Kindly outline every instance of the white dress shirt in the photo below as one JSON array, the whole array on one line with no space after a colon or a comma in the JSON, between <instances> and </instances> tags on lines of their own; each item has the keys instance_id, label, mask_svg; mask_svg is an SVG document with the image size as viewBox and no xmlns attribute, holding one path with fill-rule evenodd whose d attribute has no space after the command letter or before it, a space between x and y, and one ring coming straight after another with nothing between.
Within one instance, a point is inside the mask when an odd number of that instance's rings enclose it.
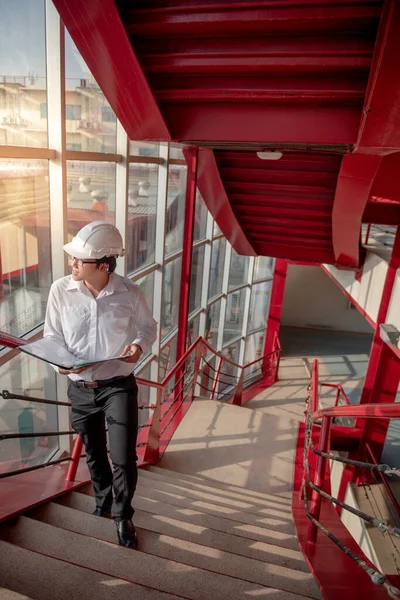
<instances>
[{"instance_id":1,"label":"white dress shirt","mask_svg":"<svg viewBox=\"0 0 400 600\"><path fill-rule=\"evenodd\" d=\"M119 355L126 345L138 343L144 352L154 343L157 333L157 323L153 318L140 287L124 277L111 273L107 284L95 299L82 281L74 281L71 275L60 279L52 284L49 295L44 328L44 337L50 337L80 359L86 360L106 358ZM72 380L92 381L128 375L133 371L134 364L115 360L110 362L100 363L91 367L79 374L69 374Z\"/></svg>"}]
</instances>

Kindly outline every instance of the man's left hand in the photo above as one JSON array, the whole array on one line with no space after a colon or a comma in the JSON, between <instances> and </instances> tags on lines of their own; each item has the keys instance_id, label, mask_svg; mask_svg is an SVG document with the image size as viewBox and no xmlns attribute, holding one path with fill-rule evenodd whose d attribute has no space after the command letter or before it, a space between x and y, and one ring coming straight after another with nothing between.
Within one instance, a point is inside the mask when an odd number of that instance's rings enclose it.
<instances>
[{"instance_id":1,"label":"man's left hand","mask_svg":"<svg viewBox=\"0 0 400 600\"><path fill-rule=\"evenodd\" d=\"M126 356L126 358L121 359L125 362L132 363L136 363L139 359L142 353L142 350L140 346L136 344L131 344L126 346L121 354L121 356Z\"/></svg>"}]
</instances>

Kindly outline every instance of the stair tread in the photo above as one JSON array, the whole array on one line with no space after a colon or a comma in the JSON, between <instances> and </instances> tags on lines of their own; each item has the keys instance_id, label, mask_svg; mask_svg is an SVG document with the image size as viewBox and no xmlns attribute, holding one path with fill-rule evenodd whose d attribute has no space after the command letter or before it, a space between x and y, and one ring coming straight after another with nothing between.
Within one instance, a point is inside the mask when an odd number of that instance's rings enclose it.
<instances>
[{"instance_id":1,"label":"stair tread","mask_svg":"<svg viewBox=\"0 0 400 600\"><path fill-rule=\"evenodd\" d=\"M109 576L145 586L150 586L159 590L194 600L224 599L228 597L233 600L240 600L246 595L261 595L268 590L273 590L275 600L304 600L304 596L263 586L209 571L156 556L130 550L108 542L76 533L22 516L14 525L6 524L2 527L1 534L3 538L30 549L101 572Z\"/></svg>"},{"instance_id":2,"label":"stair tread","mask_svg":"<svg viewBox=\"0 0 400 600\"><path fill-rule=\"evenodd\" d=\"M142 497L139 495L134 497L133 503L135 510L135 523L142 512L151 513L159 518L163 517L176 519L180 522L188 523L229 533L243 538L275 544L294 549L298 549L297 538L294 534L275 530L271 528L263 527L252 524L235 521L225 516L215 516L204 511L188 507L179 507L164 500L161 502L148 497ZM72 494L79 494L79 492L73 492Z\"/></svg>"},{"instance_id":3,"label":"stair tread","mask_svg":"<svg viewBox=\"0 0 400 600\"><path fill-rule=\"evenodd\" d=\"M176 513L174 517L172 516L162 518L147 511L136 510L134 517L136 527L177 538L200 543L217 549L230 551L236 554L302 570L308 573L308 568L302 554L297 547L294 549L265 542L259 542L233 534L198 525L187 521L183 522L181 513ZM56 502L91 515L94 507L93 499L85 494L71 493L58 499Z\"/></svg>"},{"instance_id":4,"label":"stair tread","mask_svg":"<svg viewBox=\"0 0 400 600\"><path fill-rule=\"evenodd\" d=\"M291 506L291 492L282 492L281 494L260 492L249 488L243 487L213 479L204 475L195 475L179 471L175 471L167 468L154 465L150 465L140 469L140 472L149 473L154 473L189 482L209 486L218 490L233 492L239 495L247 497L255 502L260 501L282 502L282 505Z\"/></svg>"},{"instance_id":5,"label":"stair tread","mask_svg":"<svg viewBox=\"0 0 400 600\"><path fill-rule=\"evenodd\" d=\"M0 585L35 600L71 600L71 598L83 598L87 600L115 600L117 590L119 600L179 600L179 596L164 593L119 579L108 576L104 574L29 550L4 541L0 540Z\"/></svg>"},{"instance_id":6,"label":"stair tread","mask_svg":"<svg viewBox=\"0 0 400 600\"><path fill-rule=\"evenodd\" d=\"M238 555L193 542L138 528L141 551L209 570L262 585L302 594L317 599L321 597L317 586L311 573L295 570L286 566L278 566L267 562ZM114 525L111 520L98 518L55 503L50 503L29 513L29 517L73 531L114 543L116 538Z\"/></svg>"},{"instance_id":7,"label":"stair tread","mask_svg":"<svg viewBox=\"0 0 400 600\"><path fill-rule=\"evenodd\" d=\"M134 500L135 505L138 505L138 498L148 498L173 505L202 511L214 516L226 518L241 523L245 523L259 527L263 527L295 535L295 530L292 517L291 512L284 513L284 512L271 509L264 513L264 509L260 509L263 513L257 515L253 513L245 511L242 507L232 508L232 506L227 505L229 501L225 499L220 503L217 495L213 497L209 494L201 494L199 498L197 490L192 491L185 488L153 479L147 479L140 477L135 493ZM92 485L83 487L79 492L93 496Z\"/></svg>"},{"instance_id":8,"label":"stair tread","mask_svg":"<svg viewBox=\"0 0 400 600\"><path fill-rule=\"evenodd\" d=\"M261 510L265 511L265 515L270 510L272 515L274 510L285 511L291 514L291 501L282 498L266 499L254 498L241 492L234 491L230 489L224 489L215 485L211 481L198 479L198 481L189 479L184 477L170 476L169 471L163 472L146 469L139 469L139 483L145 484L149 481L163 482L180 488L189 490L199 496L208 494L222 502L239 507L241 511L258 514Z\"/></svg>"}]
</instances>

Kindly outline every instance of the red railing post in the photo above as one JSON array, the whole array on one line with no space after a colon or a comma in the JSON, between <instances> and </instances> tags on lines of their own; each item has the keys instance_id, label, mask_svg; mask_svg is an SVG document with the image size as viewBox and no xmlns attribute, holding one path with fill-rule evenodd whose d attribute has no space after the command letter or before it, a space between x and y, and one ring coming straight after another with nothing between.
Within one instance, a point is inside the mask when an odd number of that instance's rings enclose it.
<instances>
[{"instance_id":1,"label":"red railing post","mask_svg":"<svg viewBox=\"0 0 400 600\"><path fill-rule=\"evenodd\" d=\"M210 400L213 400L216 390L218 382L218 380L222 364L223 357L219 357L217 368L215 375L215 378L213 383L212 390L210 396Z\"/></svg>"},{"instance_id":2,"label":"red railing post","mask_svg":"<svg viewBox=\"0 0 400 600\"><path fill-rule=\"evenodd\" d=\"M237 406L241 406L242 402L243 383L244 381L244 369L243 367L236 387L236 388L232 404Z\"/></svg>"},{"instance_id":3,"label":"red railing post","mask_svg":"<svg viewBox=\"0 0 400 600\"><path fill-rule=\"evenodd\" d=\"M331 418L327 417L323 417L319 443L319 450L325 453L328 453ZM314 482L317 487L323 488L324 484L326 465L327 459L323 457L319 456L318 461L315 480ZM317 520L319 519L322 497L317 491L313 490L311 499L310 514ZM309 524L307 541L311 543L315 543L317 539L318 528L314 523L310 522Z\"/></svg>"},{"instance_id":4,"label":"red railing post","mask_svg":"<svg viewBox=\"0 0 400 600\"><path fill-rule=\"evenodd\" d=\"M152 417L152 421L149 430L148 442L147 443L144 455L143 462L148 463L154 463L158 461L160 456L160 431L161 409L162 402L165 392L165 388L157 390L157 399L155 408Z\"/></svg>"},{"instance_id":5,"label":"red railing post","mask_svg":"<svg viewBox=\"0 0 400 600\"><path fill-rule=\"evenodd\" d=\"M67 474L66 479L67 482L74 482L75 480L77 470L82 452L83 443L79 435L78 435L75 440L70 462L69 465Z\"/></svg>"}]
</instances>

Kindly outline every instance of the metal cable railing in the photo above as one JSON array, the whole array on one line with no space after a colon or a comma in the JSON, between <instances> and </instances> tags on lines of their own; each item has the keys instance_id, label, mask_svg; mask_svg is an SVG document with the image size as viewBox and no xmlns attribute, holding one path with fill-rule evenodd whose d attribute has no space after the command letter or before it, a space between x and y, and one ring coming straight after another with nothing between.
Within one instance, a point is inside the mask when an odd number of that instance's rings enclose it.
<instances>
[{"instance_id":1,"label":"metal cable railing","mask_svg":"<svg viewBox=\"0 0 400 600\"><path fill-rule=\"evenodd\" d=\"M139 405L138 410L150 410L152 414L146 423L138 426L139 438L137 448L146 446L145 461L153 462L157 460L158 450L154 444L158 444L161 436L168 430L186 399L193 400L196 385L208 392L212 400L215 395L218 400L231 398L232 403L241 405L245 369L261 361L264 368L260 368L260 373L250 377L251 382L260 377L266 372L271 373L277 370L281 350L277 337L274 343L275 351L243 367L229 358L214 350L207 341L199 337L160 383L138 378L136 383L156 389L157 401ZM82 456L82 440L77 435L72 455L55 461L49 461L39 465L30 466L16 471L0 474L1 478L14 474L26 472L64 462L70 461L70 466L67 477L67 481L73 481L79 460ZM5 433L0 435L0 440L36 438L43 437L55 437L76 434L72 429L71 431L15 433ZM4 389L0 396L7 400L17 400L41 404L69 407L70 403L44 399L25 395L12 393ZM206 375L213 383L212 390L205 385L203 380L198 381L200 375L204 378L205 374L200 369L200 364L203 359L205 366L204 370L211 370L216 376ZM222 363L239 370L241 375L233 375L222 369ZM6 339L6 344L16 347L25 341L18 338ZM219 363L217 370L207 359L211 352L218 359ZM217 390L220 386L227 386L226 390ZM176 377L173 386L168 385ZM166 410L161 410L162 405L166 405ZM161 420L164 424L160 431Z\"/></svg>"},{"instance_id":2,"label":"metal cable railing","mask_svg":"<svg viewBox=\"0 0 400 600\"><path fill-rule=\"evenodd\" d=\"M391 584L384 574L369 565L344 544L319 521L321 498L325 499L360 518L383 533L387 533L396 537L400 537L400 528L390 526L386 520L376 515L370 515L338 499L324 490L326 460L331 460L355 467L367 469L372 473L392 474L398 475L400 470L386 465L354 460L337 456L327 451L329 441L331 422L335 415L372 417L389 417L391 408L394 416L400 418L400 410L394 411L392 406L376 405L376 412L373 405L353 407L349 405L341 407L337 406L339 393L337 394L335 408L318 410L318 362L314 360L311 383L307 390L307 399L305 439L303 457L303 470L304 474L302 488L305 512L310 521L310 526L308 534L308 541L315 542L317 538L317 530L321 531L339 548L367 573L375 585L384 586L390 598L400 598L400 590ZM322 449L315 448L312 438L313 425L322 417L322 425L319 438ZM316 484L312 479L309 458L310 450L321 458L316 471ZM307 492L307 487L313 490L310 508Z\"/></svg>"}]
</instances>

